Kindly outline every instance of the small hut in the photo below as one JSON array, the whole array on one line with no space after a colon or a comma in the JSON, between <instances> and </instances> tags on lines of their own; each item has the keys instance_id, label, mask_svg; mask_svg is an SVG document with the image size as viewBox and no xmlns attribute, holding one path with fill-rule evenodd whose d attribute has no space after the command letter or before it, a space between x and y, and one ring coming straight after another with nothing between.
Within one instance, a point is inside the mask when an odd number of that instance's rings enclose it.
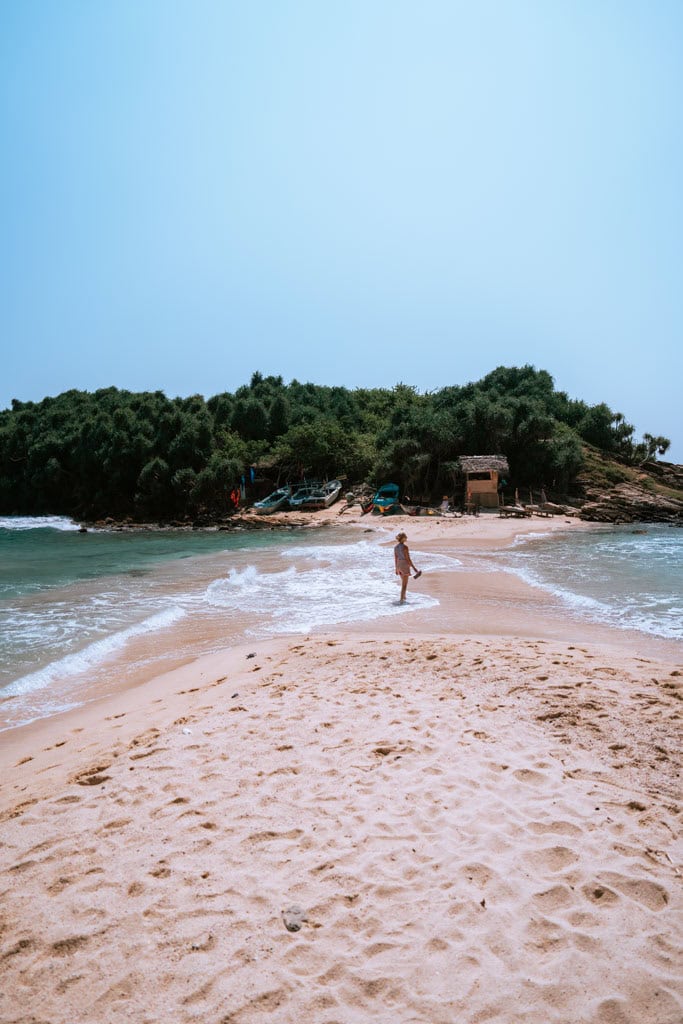
<instances>
[{"instance_id":1,"label":"small hut","mask_svg":"<svg viewBox=\"0 0 683 1024\"><path fill-rule=\"evenodd\" d=\"M486 456L462 456L459 460L460 466L465 478L465 493L466 503L478 506L496 508L499 504L499 485L502 478L506 478L509 474L509 467L506 457L501 455L488 455Z\"/></svg>"}]
</instances>

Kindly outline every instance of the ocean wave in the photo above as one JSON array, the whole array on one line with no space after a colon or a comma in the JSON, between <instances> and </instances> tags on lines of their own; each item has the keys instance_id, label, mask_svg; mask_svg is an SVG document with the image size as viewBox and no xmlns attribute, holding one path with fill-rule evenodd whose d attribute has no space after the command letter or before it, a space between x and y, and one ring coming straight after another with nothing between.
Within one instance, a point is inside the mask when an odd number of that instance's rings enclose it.
<instances>
[{"instance_id":1,"label":"ocean wave","mask_svg":"<svg viewBox=\"0 0 683 1024\"><path fill-rule=\"evenodd\" d=\"M45 688L58 681L75 676L101 663L135 637L169 627L184 617L186 613L183 609L173 606L157 613L140 622L109 636L93 642L81 650L65 656L48 664L42 668L14 680L2 689L2 698L25 695Z\"/></svg>"},{"instance_id":2,"label":"ocean wave","mask_svg":"<svg viewBox=\"0 0 683 1024\"><path fill-rule=\"evenodd\" d=\"M380 572L386 572L388 567L393 570L393 549L385 544L365 540L354 543L337 545L322 544L318 545L297 544L282 550L281 557L287 559L310 559L342 566L350 561L364 567L376 569ZM418 552L413 545L410 550L422 567L431 571L453 571L462 566L461 561L455 557L443 554Z\"/></svg>"},{"instance_id":3,"label":"ocean wave","mask_svg":"<svg viewBox=\"0 0 683 1024\"><path fill-rule=\"evenodd\" d=\"M281 552L283 558L296 563L279 572L263 573L254 565L232 570L227 576L210 584L205 593L207 602L214 607L237 610L265 617L264 631L271 633L300 632L345 622L367 621L384 616L401 614L438 605L439 600L419 591L419 584L411 585L407 603L399 606L397 578L393 571L393 553L385 547L363 541L346 545L298 545ZM456 559L436 554L421 554L418 565L426 571L457 569L461 563Z\"/></svg>"},{"instance_id":4,"label":"ocean wave","mask_svg":"<svg viewBox=\"0 0 683 1024\"><path fill-rule=\"evenodd\" d=\"M680 532L655 524L644 526L597 526L591 530L563 531L532 544L527 536L523 542L495 556L498 563L530 584L552 594L580 617L623 630L634 630L671 640L683 639L680 580L683 574L683 538Z\"/></svg>"},{"instance_id":5,"label":"ocean wave","mask_svg":"<svg viewBox=\"0 0 683 1024\"><path fill-rule=\"evenodd\" d=\"M52 529L60 531L76 531L80 529L80 525L69 518L57 516L42 516L40 517L0 517L0 529L13 530Z\"/></svg>"},{"instance_id":6,"label":"ocean wave","mask_svg":"<svg viewBox=\"0 0 683 1024\"><path fill-rule=\"evenodd\" d=\"M683 640L683 628L680 607L672 603L669 597L641 593L632 598L622 594L617 605L572 590L565 586L541 577L528 568L504 566L504 570L518 577L528 584L551 594L580 617L623 630L635 630L666 639ZM582 575L577 571L573 577L580 582Z\"/></svg>"}]
</instances>

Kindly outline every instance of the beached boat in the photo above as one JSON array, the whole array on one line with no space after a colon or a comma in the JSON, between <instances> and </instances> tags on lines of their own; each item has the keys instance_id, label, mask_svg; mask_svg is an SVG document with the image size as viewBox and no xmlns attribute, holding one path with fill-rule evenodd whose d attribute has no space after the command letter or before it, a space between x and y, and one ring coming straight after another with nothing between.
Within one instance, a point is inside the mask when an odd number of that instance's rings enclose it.
<instances>
[{"instance_id":1,"label":"beached boat","mask_svg":"<svg viewBox=\"0 0 683 1024\"><path fill-rule=\"evenodd\" d=\"M288 500L289 508L293 510L301 510L304 506L307 499L316 491L320 489L322 485L319 481L309 481L295 489Z\"/></svg>"},{"instance_id":2,"label":"beached boat","mask_svg":"<svg viewBox=\"0 0 683 1024\"><path fill-rule=\"evenodd\" d=\"M388 483L381 486L373 497L373 511L383 514L387 514L391 512L400 510L399 497L399 486L393 483Z\"/></svg>"},{"instance_id":3,"label":"beached boat","mask_svg":"<svg viewBox=\"0 0 683 1024\"><path fill-rule=\"evenodd\" d=\"M270 514L283 508L288 501L291 495L291 488L287 486L276 490L260 501L254 503L254 510L260 514Z\"/></svg>"},{"instance_id":4,"label":"beached boat","mask_svg":"<svg viewBox=\"0 0 683 1024\"><path fill-rule=\"evenodd\" d=\"M308 497L304 499L302 507L306 510L316 510L326 508L330 506L336 501L340 494L342 489L342 483L338 480L331 480L311 492Z\"/></svg>"}]
</instances>

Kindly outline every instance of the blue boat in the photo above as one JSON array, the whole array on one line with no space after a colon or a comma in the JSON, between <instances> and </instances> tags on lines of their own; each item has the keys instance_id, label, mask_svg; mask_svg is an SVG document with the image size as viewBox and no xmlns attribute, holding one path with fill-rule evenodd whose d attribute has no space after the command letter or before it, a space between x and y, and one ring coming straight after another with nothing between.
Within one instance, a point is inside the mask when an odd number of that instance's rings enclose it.
<instances>
[{"instance_id":1,"label":"blue boat","mask_svg":"<svg viewBox=\"0 0 683 1024\"><path fill-rule=\"evenodd\" d=\"M295 488L288 501L288 505L291 510L301 510L310 497L321 485L319 481L310 481Z\"/></svg>"},{"instance_id":2,"label":"blue boat","mask_svg":"<svg viewBox=\"0 0 683 1024\"><path fill-rule=\"evenodd\" d=\"M291 495L291 488L287 486L279 489L273 492L262 500L254 503L254 510L260 514L270 514L284 507L288 501Z\"/></svg>"},{"instance_id":3,"label":"blue boat","mask_svg":"<svg viewBox=\"0 0 683 1024\"><path fill-rule=\"evenodd\" d=\"M379 488L373 499L373 511L383 514L387 514L396 511L401 511L401 507L399 501L399 495L400 491L398 485L391 483L386 483Z\"/></svg>"}]
</instances>

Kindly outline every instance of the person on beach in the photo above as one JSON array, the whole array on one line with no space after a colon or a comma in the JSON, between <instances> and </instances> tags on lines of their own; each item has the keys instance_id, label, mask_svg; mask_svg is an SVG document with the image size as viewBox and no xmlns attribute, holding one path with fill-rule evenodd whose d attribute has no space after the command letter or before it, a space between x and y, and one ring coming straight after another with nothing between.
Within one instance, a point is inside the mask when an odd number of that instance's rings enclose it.
<instances>
[{"instance_id":1,"label":"person on beach","mask_svg":"<svg viewBox=\"0 0 683 1024\"><path fill-rule=\"evenodd\" d=\"M421 574L412 561L406 541L407 537L405 532L399 532L395 538L398 542L394 548L395 566L395 572L401 579L400 604L405 603L408 580L411 574L411 567L415 572L416 580Z\"/></svg>"}]
</instances>

